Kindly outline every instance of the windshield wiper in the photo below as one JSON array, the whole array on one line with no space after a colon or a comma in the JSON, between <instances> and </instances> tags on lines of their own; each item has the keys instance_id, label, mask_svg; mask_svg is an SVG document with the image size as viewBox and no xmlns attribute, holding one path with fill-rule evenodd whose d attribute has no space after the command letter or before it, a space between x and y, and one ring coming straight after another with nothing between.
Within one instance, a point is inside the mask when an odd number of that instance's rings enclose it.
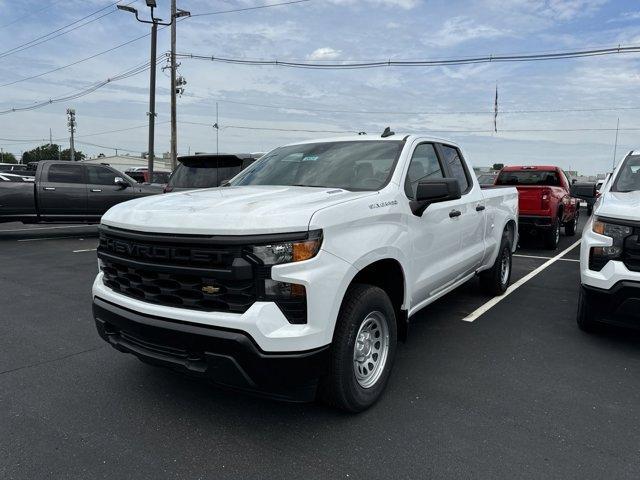
<instances>
[{"instance_id":1,"label":"windshield wiper","mask_svg":"<svg viewBox=\"0 0 640 480\"><path fill-rule=\"evenodd\" d=\"M303 187L322 188L341 188L339 187L334 187L319 185L315 185L297 184L293 184L289 186Z\"/></svg>"}]
</instances>

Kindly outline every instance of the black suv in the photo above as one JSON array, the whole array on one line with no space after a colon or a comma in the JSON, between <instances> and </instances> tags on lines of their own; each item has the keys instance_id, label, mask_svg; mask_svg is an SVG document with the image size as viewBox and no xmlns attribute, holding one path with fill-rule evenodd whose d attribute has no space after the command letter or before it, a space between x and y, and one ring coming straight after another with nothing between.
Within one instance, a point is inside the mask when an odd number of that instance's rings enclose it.
<instances>
[{"instance_id":1,"label":"black suv","mask_svg":"<svg viewBox=\"0 0 640 480\"><path fill-rule=\"evenodd\" d=\"M233 177L256 160L259 155L247 154L198 154L198 155L178 157L179 163L169 179L168 183L164 189L165 193L187 190L217 187Z\"/></svg>"}]
</instances>

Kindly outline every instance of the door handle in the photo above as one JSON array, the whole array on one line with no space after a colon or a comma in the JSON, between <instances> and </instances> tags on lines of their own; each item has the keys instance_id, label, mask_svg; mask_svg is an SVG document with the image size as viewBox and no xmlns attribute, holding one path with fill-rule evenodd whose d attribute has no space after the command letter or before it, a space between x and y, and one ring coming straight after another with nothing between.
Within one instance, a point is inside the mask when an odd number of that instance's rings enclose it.
<instances>
[{"instance_id":1,"label":"door handle","mask_svg":"<svg viewBox=\"0 0 640 480\"><path fill-rule=\"evenodd\" d=\"M91 192L102 192L102 190L100 189L91 189Z\"/></svg>"},{"instance_id":2,"label":"door handle","mask_svg":"<svg viewBox=\"0 0 640 480\"><path fill-rule=\"evenodd\" d=\"M449 217L452 218L458 217L461 216L462 212L458 210L453 210L449 213Z\"/></svg>"},{"instance_id":3,"label":"door handle","mask_svg":"<svg viewBox=\"0 0 640 480\"><path fill-rule=\"evenodd\" d=\"M56 190L55 187L43 187L43 190L48 191L54 191Z\"/></svg>"},{"instance_id":4,"label":"door handle","mask_svg":"<svg viewBox=\"0 0 640 480\"><path fill-rule=\"evenodd\" d=\"M477 205L476 207L476 211L480 212L485 210L486 207L483 205Z\"/></svg>"}]
</instances>

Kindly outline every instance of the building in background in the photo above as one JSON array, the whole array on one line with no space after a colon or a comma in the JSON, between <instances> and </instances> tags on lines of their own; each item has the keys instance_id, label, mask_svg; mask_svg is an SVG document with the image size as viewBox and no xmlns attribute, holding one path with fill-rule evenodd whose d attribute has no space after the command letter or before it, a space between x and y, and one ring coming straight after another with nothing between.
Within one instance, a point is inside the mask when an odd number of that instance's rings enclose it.
<instances>
[{"instance_id":1,"label":"building in background","mask_svg":"<svg viewBox=\"0 0 640 480\"><path fill-rule=\"evenodd\" d=\"M93 158L83 160L84 163L95 164L106 164L118 170L123 172L127 170L138 168L147 168L148 165L146 156L122 155L114 155L112 156L100 156ZM154 170L160 172L171 172L171 162L168 154L164 154L163 157L156 157L154 160Z\"/></svg>"}]
</instances>

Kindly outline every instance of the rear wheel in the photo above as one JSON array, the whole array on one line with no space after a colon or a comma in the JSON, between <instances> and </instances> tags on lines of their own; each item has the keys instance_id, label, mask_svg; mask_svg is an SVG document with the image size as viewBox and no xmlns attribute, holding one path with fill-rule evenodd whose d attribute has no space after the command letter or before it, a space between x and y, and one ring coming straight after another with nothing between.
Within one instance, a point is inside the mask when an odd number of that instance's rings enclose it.
<instances>
[{"instance_id":1,"label":"rear wheel","mask_svg":"<svg viewBox=\"0 0 640 480\"><path fill-rule=\"evenodd\" d=\"M481 286L484 291L492 295L502 295L507 289L510 282L512 262L512 244L507 231L505 231L501 240L500 251L491 269L481 272Z\"/></svg>"},{"instance_id":2,"label":"rear wheel","mask_svg":"<svg viewBox=\"0 0 640 480\"><path fill-rule=\"evenodd\" d=\"M579 218L579 210L576 210L575 216L573 220L565 224L565 234L568 236L573 236L575 235L578 222Z\"/></svg>"},{"instance_id":3,"label":"rear wheel","mask_svg":"<svg viewBox=\"0 0 640 480\"><path fill-rule=\"evenodd\" d=\"M586 295L585 295L583 287L580 287L578 300L577 321L578 327L582 330L589 333L594 333L597 329L599 325L593 314L593 310L590 306Z\"/></svg>"},{"instance_id":4,"label":"rear wheel","mask_svg":"<svg viewBox=\"0 0 640 480\"><path fill-rule=\"evenodd\" d=\"M363 411L375 403L381 395L389 378L395 355L397 339L396 317L392 303L384 290L374 286L362 284L355 284L349 288L340 311L332 345L331 371L322 381L320 387L320 396L329 403L341 409L353 412Z\"/></svg>"},{"instance_id":5,"label":"rear wheel","mask_svg":"<svg viewBox=\"0 0 640 480\"><path fill-rule=\"evenodd\" d=\"M550 229L545 232L544 241L545 247L548 249L555 250L559 244L560 236L560 222L559 218L556 218L553 223Z\"/></svg>"}]
</instances>

